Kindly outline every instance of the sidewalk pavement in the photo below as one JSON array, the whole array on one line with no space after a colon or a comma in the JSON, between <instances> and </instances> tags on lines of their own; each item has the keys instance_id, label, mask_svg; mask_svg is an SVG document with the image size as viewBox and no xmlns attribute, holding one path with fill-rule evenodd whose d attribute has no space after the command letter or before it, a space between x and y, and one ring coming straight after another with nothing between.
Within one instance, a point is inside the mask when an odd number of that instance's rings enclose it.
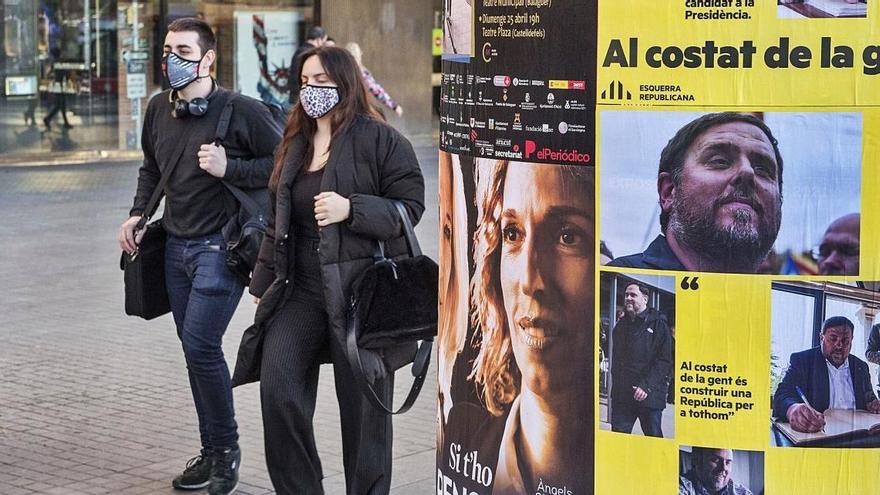
<instances>
[{"instance_id":1,"label":"sidewalk pavement","mask_svg":"<svg viewBox=\"0 0 880 495\"><path fill-rule=\"evenodd\" d=\"M136 186L137 162L0 169L0 276L4 293L0 304L0 495L50 494L171 494L170 481L199 450L197 421L189 389L183 356L170 314L149 322L124 315L122 278L115 232L126 217ZM412 411L395 418L392 495L426 494L434 492L436 373L432 373ZM274 494L265 468L258 385L250 384L234 390L243 457L239 495ZM330 366L322 367L315 421L317 442L325 476L324 484L327 494L344 494L339 416ZM437 149L428 143L415 144L426 180L426 213L417 229L424 251L437 259ZM224 352L232 368L242 331L251 323L255 306L245 294L225 336ZM412 378L403 369L398 375L396 396L399 404Z\"/></svg>"}]
</instances>

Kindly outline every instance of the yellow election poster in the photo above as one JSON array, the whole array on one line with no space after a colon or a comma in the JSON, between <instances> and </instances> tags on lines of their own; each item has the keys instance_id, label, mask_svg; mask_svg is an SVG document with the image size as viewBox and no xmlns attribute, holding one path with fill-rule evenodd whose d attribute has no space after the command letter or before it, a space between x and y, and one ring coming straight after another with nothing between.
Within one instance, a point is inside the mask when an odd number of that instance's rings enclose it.
<instances>
[{"instance_id":1,"label":"yellow election poster","mask_svg":"<svg viewBox=\"0 0 880 495\"><path fill-rule=\"evenodd\" d=\"M880 151L880 3L876 0L620 0L598 2L595 150L598 272L596 278L595 387L595 494L759 495L764 494L876 494L880 488L880 402L878 396L880 361Z\"/></svg>"},{"instance_id":2,"label":"yellow election poster","mask_svg":"<svg viewBox=\"0 0 880 495\"><path fill-rule=\"evenodd\" d=\"M880 0L453 0L444 4L439 173L441 221L437 495L492 495L675 494L684 495L877 494L880 486L880 158Z\"/></svg>"}]
</instances>

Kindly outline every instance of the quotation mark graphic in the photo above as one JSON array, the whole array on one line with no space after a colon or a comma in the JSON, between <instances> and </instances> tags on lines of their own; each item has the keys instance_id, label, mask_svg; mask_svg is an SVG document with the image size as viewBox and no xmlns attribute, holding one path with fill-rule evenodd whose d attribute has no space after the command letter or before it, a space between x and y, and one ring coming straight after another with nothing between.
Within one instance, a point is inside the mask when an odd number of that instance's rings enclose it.
<instances>
[{"instance_id":1,"label":"quotation mark graphic","mask_svg":"<svg viewBox=\"0 0 880 495\"><path fill-rule=\"evenodd\" d=\"M680 285L683 290L699 290L698 278L700 277L683 277Z\"/></svg>"}]
</instances>

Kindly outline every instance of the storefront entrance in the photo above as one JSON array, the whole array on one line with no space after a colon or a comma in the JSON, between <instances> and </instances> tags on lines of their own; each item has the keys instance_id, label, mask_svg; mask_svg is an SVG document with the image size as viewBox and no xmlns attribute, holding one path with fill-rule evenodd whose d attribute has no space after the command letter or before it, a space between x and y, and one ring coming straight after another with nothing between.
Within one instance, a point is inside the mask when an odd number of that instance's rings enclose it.
<instances>
[{"instance_id":1,"label":"storefront entrance","mask_svg":"<svg viewBox=\"0 0 880 495\"><path fill-rule=\"evenodd\" d=\"M23 0L0 2L0 36L4 48L0 53L0 159L6 160L75 152L115 153L129 151L135 154L140 150L140 131L147 100L163 86L160 68L165 27L174 19L191 16L203 18L213 27L218 39L218 58L214 75L222 85L269 101L283 98L290 55L301 41L305 31L316 22L317 0L261 1L205 1L57 0Z\"/></svg>"}]
</instances>

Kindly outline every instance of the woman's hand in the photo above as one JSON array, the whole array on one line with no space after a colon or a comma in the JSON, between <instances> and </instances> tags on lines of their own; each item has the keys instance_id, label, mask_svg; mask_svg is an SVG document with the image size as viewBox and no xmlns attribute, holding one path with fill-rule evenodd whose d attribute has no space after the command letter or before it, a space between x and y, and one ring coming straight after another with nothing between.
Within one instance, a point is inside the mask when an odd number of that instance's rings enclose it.
<instances>
[{"instance_id":1,"label":"woman's hand","mask_svg":"<svg viewBox=\"0 0 880 495\"><path fill-rule=\"evenodd\" d=\"M334 192L323 192L315 197L315 216L318 226L322 227L347 220L350 214L350 201Z\"/></svg>"}]
</instances>

